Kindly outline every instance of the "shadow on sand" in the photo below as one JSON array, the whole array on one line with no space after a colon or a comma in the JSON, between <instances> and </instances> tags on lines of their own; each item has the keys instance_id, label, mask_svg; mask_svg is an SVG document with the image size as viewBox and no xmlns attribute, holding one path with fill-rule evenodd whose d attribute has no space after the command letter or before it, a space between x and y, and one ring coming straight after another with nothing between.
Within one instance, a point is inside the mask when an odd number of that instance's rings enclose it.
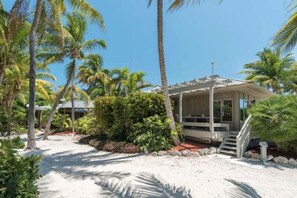
<instances>
[{"instance_id":1,"label":"shadow on sand","mask_svg":"<svg viewBox=\"0 0 297 198\"><path fill-rule=\"evenodd\" d=\"M235 191L229 193L230 197L239 198L237 197L254 198L261 198L261 197L256 191L253 187L245 183L236 181L232 179L224 179L227 181L231 183L236 186Z\"/></svg>"},{"instance_id":2,"label":"shadow on sand","mask_svg":"<svg viewBox=\"0 0 297 198\"><path fill-rule=\"evenodd\" d=\"M128 180L114 180L110 179L111 177L104 178L99 182L95 183L101 187L103 191L100 195L100 197L121 197L126 198L130 197L153 198L165 197L186 198L190 198L192 197L189 190L184 187L178 187L171 185L156 178L154 175L146 173L141 173L134 175Z\"/></svg>"}]
</instances>

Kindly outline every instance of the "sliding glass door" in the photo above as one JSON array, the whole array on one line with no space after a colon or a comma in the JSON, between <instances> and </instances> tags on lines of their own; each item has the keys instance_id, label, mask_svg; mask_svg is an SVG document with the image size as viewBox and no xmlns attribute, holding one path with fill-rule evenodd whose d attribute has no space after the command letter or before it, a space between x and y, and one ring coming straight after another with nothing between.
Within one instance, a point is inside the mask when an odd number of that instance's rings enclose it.
<instances>
[{"instance_id":1,"label":"sliding glass door","mask_svg":"<svg viewBox=\"0 0 297 198\"><path fill-rule=\"evenodd\" d=\"M232 115L233 111L232 110L233 108L232 99L223 99L221 100L215 100L214 103L214 117L222 122L222 121L227 122L232 122Z\"/></svg>"}]
</instances>

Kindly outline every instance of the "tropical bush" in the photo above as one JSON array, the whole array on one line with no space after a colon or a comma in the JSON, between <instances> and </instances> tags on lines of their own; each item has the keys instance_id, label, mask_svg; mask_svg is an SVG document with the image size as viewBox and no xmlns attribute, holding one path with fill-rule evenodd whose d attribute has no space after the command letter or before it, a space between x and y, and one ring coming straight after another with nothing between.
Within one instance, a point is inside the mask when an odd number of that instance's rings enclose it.
<instances>
[{"instance_id":1,"label":"tropical bush","mask_svg":"<svg viewBox=\"0 0 297 198\"><path fill-rule=\"evenodd\" d=\"M151 93L142 93L131 94L126 97L113 97L107 96L96 98L94 105L95 106L94 113L96 120L96 125L98 129L94 135L106 134L108 140L132 142L137 145L143 150L145 148L151 151L155 151L170 148L174 137L174 134L178 132L182 138L181 127L177 127L177 131L171 132L168 121L166 118L166 111L164 105L164 100L163 95Z\"/></svg>"},{"instance_id":2,"label":"tropical bush","mask_svg":"<svg viewBox=\"0 0 297 198\"><path fill-rule=\"evenodd\" d=\"M71 129L72 123L70 116L67 114L62 114L57 112L54 116L53 119L52 123L54 127L56 127L58 131L66 131Z\"/></svg>"},{"instance_id":3,"label":"tropical bush","mask_svg":"<svg viewBox=\"0 0 297 198\"><path fill-rule=\"evenodd\" d=\"M106 96L104 97L98 97L94 102L94 114L95 114L98 131L98 134L109 133L112 126L114 122L114 116L112 115L113 109L113 102L115 99L115 97Z\"/></svg>"},{"instance_id":4,"label":"tropical bush","mask_svg":"<svg viewBox=\"0 0 297 198\"><path fill-rule=\"evenodd\" d=\"M96 119L93 113L90 113L80 118L75 121L75 127L76 131L81 133L91 135L96 134L98 130L97 127L96 123Z\"/></svg>"},{"instance_id":5,"label":"tropical bush","mask_svg":"<svg viewBox=\"0 0 297 198\"><path fill-rule=\"evenodd\" d=\"M136 93L130 95L127 97L109 97L111 96L100 97L95 100L95 106L94 113L96 117L96 121L98 129L98 134L101 133L106 134L110 139L115 140L127 140L128 134L133 124L143 122L143 119L151 116L158 115L162 116L166 114L164 104L164 100L162 95L150 93Z\"/></svg>"},{"instance_id":6,"label":"tropical bush","mask_svg":"<svg viewBox=\"0 0 297 198\"><path fill-rule=\"evenodd\" d=\"M285 150L297 148L297 144L291 144L297 141L297 100L296 96L276 96L270 99L261 101L251 107L250 112L253 117L252 122L252 129L255 134L260 138L264 140L270 141L274 141L281 149Z\"/></svg>"},{"instance_id":7,"label":"tropical bush","mask_svg":"<svg viewBox=\"0 0 297 198\"><path fill-rule=\"evenodd\" d=\"M41 177L39 173L39 163L41 159L39 156L35 156L25 157L19 155L15 149L19 149L25 146L23 142L21 142L20 138L16 138L11 140L5 140L7 139L0 140L0 197L9 197L7 198L20 197L29 198L34 197L38 197L38 191L36 183L37 179Z\"/></svg>"},{"instance_id":8,"label":"tropical bush","mask_svg":"<svg viewBox=\"0 0 297 198\"><path fill-rule=\"evenodd\" d=\"M169 127L169 125L170 121L164 116L160 116L157 115L150 117L144 119L144 122L140 122L133 125L128 136L129 140L136 144L140 146L141 150L143 150L147 149L149 152L169 149L172 145L172 141L174 137L176 132L172 132Z\"/></svg>"}]
</instances>

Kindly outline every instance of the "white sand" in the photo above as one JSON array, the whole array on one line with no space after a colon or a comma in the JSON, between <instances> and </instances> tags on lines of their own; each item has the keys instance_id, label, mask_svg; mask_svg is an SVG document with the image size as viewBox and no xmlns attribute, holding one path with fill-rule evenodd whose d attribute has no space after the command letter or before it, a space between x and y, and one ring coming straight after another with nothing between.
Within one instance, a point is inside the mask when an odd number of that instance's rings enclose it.
<instances>
[{"instance_id":1,"label":"white sand","mask_svg":"<svg viewBox=\"0 0 297 198\"><path fill-rule=\"evenodd\" d=\"M34 154L40 154L44 157L41 166L41 172L43 176L38 182L41 198L69 197L73 198L80 197L88 198L105 197L182 197L188 190L190 191L188 197L285 197L297 197L297 168L272 164L269 164L265 166L258 162L241 160L222 155L214 155L205 157L193 158L174 157L168 156L156 157L141 155L115 154L98 151L87 145L80 145L74 140L78 138L70 136L49 136L50 140L46 141L38 140L37 143L40 149L35 151L24 151L23 153L27 155ZM180 189L176 191L176 187L185 187L185 189Z\"/></svg>"}]
</instances>

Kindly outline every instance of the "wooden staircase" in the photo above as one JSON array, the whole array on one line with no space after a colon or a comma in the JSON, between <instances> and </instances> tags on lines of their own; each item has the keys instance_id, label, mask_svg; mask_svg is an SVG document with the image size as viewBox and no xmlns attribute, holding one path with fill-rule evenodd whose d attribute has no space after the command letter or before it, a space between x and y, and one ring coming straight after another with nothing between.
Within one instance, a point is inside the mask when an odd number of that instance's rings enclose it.
<instances>
[{"instance_id":1,"label":"wooden staircase","mask_svg":"<svg viewBox=\"0 0 297 198\"><path fill-rule=\"evenodd\" d=\"M251 118L252 118L251 115L246 119L244 124L239 132L229 132L226 136L221 144L218 149L219 154L220 153L237 156L239 158L241 158L247 147L249 143L251 134L251 124L250 126Z\"/></svg>"},{"instance_id":2,"label":"wooden staircase","mask_svg":"<svg viewBox=\"0 0 297 198\"><path fill-rule=\"evenodd\" d=\"M236 131L232 132L229 132L219 147L219 153L222 153L230 155L236 156L236 149L237 151L236 142L236 138L238 134L238 132L234 132Z\"/></svg>"}]
</instances>

